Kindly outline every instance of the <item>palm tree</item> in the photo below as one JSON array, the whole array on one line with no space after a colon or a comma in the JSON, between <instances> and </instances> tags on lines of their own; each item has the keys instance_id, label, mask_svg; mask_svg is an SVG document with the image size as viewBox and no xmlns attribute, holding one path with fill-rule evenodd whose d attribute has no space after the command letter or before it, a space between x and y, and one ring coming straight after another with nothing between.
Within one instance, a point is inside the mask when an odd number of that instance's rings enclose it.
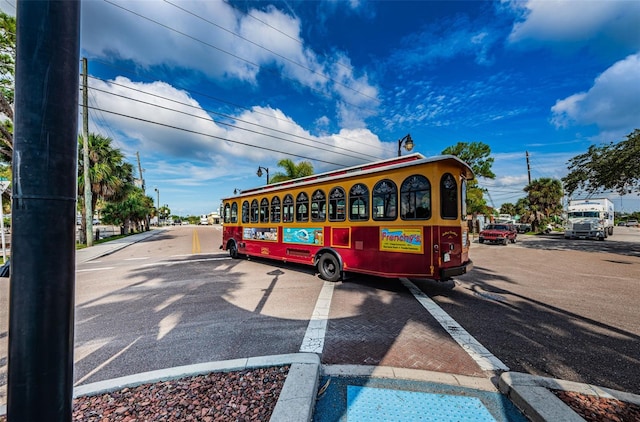
<instances>
[{"instance_id":1,"label":"palm tree","mask_svg":"<svg viewBox=\"0 0 640 422\"><path fill-rule=\"evenodd\" d=\"M95 210L98 199L119 201L125 198L129 189L133 186L133 165L124 162L124 156L120 150L112 146L112 139L98 134L90 134L88 142L89 150L89 175L91 187L91 209ZM84 202L84 188L85 184L83 168L84 164L83 155L83 138L79 135L78 162L78 201L83 217L86 213ZM86 219L82 218L82 235L84 240L86 232Z\"/></svg>"},{"instance_id":2,"label":"palm tree","mask_svg":"<svg viewBox=\"0 0 640 422\"><path fill-rule=\"evenodd\" d=\"M523 189L528 193L529 205L529 210L528 221L531 223L534 230L552 217L562 214L562 203L563 191L561 182L557 179L547 178L541 178L533 181Z\"/></svg>"},{"instance_id":3,"label":"palm tree","mask_svg":"<svg viewBox=\"0 0 640 422\"><path fill-rule=\"evenodd\" d=\"M282 167L285 171L284 173L280 172L274 174L270 179L270 184L303 177L313 175L314 173L313 165L308 161L303 161L297 164L296 164L290 159L283 159L277 162L277 166Z\"/></svg>"}]
</instances>

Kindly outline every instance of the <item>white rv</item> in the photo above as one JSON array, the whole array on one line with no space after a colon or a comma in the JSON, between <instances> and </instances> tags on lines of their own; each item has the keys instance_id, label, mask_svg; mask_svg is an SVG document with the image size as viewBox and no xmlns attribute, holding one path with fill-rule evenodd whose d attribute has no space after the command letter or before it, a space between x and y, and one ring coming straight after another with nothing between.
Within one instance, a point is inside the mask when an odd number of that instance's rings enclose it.
<instances>
[{"instance_id":1,"label":"white rv","mask_svg":"<svg viewBox=\"0 0 640 422\"><path fill-rule=\"evenodd\" d=\"M602 198L600 199L593 199L573 200L569 201L567 212L567 221L565 225L565 232L564 236L566 239L573 238L593 238L603 240L613 234L614 218L614 204L608 199Z\"/></svg>"}]
</instances>

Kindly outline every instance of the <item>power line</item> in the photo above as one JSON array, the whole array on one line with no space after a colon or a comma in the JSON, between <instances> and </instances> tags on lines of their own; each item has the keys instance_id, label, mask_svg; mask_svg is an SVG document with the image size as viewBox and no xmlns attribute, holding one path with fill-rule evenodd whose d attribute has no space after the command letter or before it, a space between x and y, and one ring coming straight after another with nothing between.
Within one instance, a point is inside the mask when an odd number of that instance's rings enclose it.
<instances>
[{"instance_id":1,"label":"power line","mask_svg":"<svg viewBox=\"0 0 640 422\"><path fill-rule=\"evenodd\" d=\"M101 78L93 77L91 78L99 80L118 86L154 97L195 109L205 111L212 114L227 118L232 120L290 136L296 138L331 147L337 149L360 154L358 155L349 157L362 159L362 155L377 159L383 159L381 157L355 151L310 138L294 134L241 119L222 113L196 106L173 99L122 84L107 81ZM117 94L104 90L98 88L92 87L92 89L112 95L153 106L184 114L201 119L205 119L200 116L175 110L170 108ZM301 145L312 147L312 145L307 145L269 134L254 131L219 120L211 119L215 123L259 134L266 136L291 142Z\"/></svg>"},{"instance_id":2,"label":"power line","mask_svg":"<svg viewBox=\"0 0 640 422\"><path fill-rule=\"evenodd\" d=\"M104 109L99 109L100 111L126 118L169 128L203 136L228 142L253 148L257 148L286 155L324 163L334 165L341 167L347 167L347 164L333 162L292 153L290 152L282 151L267 147L255 145L210 134L163 123L157 122L143 118L130 116L126 114ZM90 106L88 108L96 108Z\"/></svg>"},{"instance_id":3,"label":"power line","mask_svg":"<svg viewBox=\"0 0 640 422\"><path fill-rule=\"evenodd\" d=\"M289 120L259 111L219 98L203 92L190 89L180 85L171 85L174 87L189 93L193 96L199 96L224 104L230 105L234 107L267 117L289 125L296 125ZM137 77L150 82L156 82L155 80L136 73L127 68L121 66L117 66L111 63L101 60L93 60L93 62L97 62ZM366 144L358 140L335 134L333 137L351 142L381 151L387 151L383 148L376 145ZM107 82L105 79L94 77L93 78ZM298 135L289 134L293 137ZM116 84L115 82L111 82L109 83Z\"/></svg>"},{"instance_id":4,"label":"power line","mask_svg":"<svg viewBox=\"0 0 640 422\"><path fill-rule=\"evenodd\" d=\"M176 8L218 28L239 38L268 52L308 71L336 84L344 87L356 93L375 101L379 103L381 101L374 97L368 95L328 76L323 73L314 70L301 63L280 54L235 32L223 27L220 25L182 7L175 4L168 0L163 0L167 3Z\"/></svg>"},{"instance_id":5,"label":"power line","mask_svg":"<svg viewBox=\"0 0 640 422\"><path fill-rule=\"evenodd\" d=\"M116 4L109 0L102 0L107 3L119 8L145 20L146 20L162 27L178 34L228 55L253 66L259 69L263 69L260 65L237 55L217 46L200 39L171 27L132 10L128 9L123 6ZM300 83L301 81L288 77L287 77L280 73L276 73L274 70L266 68L265 70L269 71L280 77L291 81L295 83ZM366 111L375 112L376 110L367 108L348 102L341 98L341 101L349 105ZM308 85L304 85L309 89L318 93L318 94L327 98L333 99L331 96L323 92Z\"/></svg>"}]
</instances>

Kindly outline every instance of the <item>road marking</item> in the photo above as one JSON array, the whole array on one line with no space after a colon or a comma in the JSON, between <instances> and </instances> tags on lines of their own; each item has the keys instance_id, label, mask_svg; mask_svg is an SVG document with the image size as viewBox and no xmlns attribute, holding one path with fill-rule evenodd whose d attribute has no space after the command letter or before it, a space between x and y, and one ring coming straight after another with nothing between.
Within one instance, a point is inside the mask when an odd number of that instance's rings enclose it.
<instances>
[{"instance_id":1,"label":"road marking","mask_svg":"<svg viewBox=\"0 0 640 422\"><path fill-rule=\"evenodd\" d=\"M192 263L197 262L204 262L222 260L229 260L232 258L227 256L227 257L214 258L198 259L185 260L181 261L167 262L161 262L145 264L141 265L141 267L160 266L168 266L175 265Z\"/></svg>"},{"instance_id":2,"label":"road marking","mask_svg":"<svg viewBox=\"0 0 640 422\"><path fill-rule=\"evenodd\" d=\"M335 284L334 282L325 281L319 295L305 334L302 344L299 351L321 354L323 350L331 302Z\"/></svg>"},{"instance_id":3,"label":"road marking","mask_svg":"<svg viewBox=\"0 0 640 422\"><path fill-rule=\"evenodd\" d=\"M482 370L491 371L499 370L508 371L508 367L490 352L452 318L430 298L409 280L405 278L400 278L402 283L413 295L420 303L440 324L452 337L470 356L479 365Z\"/></svg>"},{"instance_id":4,"label":"road marking","mask_svg":"<svg viewBox=\"0 0 640 422\"><path fill-rule=\"evenodd\" d=\"M196 229L194 228L193 232L192 241L192 252L193 254L201 252L201 248L198 234Z\"/></svg>"},{"instance_id":5,"label":"road marking","mask_svg":"<svg viewBox=\"0 0 640 422\"><path fill-rule=\"evenodd\" d=\"M96 268L80 270L76 270L77 274L79 272L87 272L96 271L109 270L115 268L113 267L103 267L101 268Z\"/></svg>"},{"instance_id":6,"label":"road marking","mask_svg":"<svg viewBox=\"0 0 640 422\"><path fill-rule=\"evenodd\" d=\"M89 372L73 384L76 386L80 384L105 367L124 353L142 338L142 336L139 336L125 347L124 348Z\"/></svg>"},{"instance_id":7,"label":"road marking","mask_svg":"<svg viewBox=\"0 0 640 422\"><path fill-rule=\"evenodd\" d=\"M124 260L126 261L143 260L149 259L149 257L138 257L136 258L128 258Z\"/></svg>"}]
</instances>

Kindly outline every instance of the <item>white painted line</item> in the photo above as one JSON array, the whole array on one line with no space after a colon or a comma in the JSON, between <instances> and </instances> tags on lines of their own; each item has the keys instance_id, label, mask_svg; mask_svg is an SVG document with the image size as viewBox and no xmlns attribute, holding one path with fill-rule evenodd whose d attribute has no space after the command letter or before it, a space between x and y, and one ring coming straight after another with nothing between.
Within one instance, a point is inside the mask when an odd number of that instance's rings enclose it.
<instances>
[{"instance_id":1,"label":"white painted line","mask_svg":"<svg viewBox=\"0 0 640 422\"><path fill-rule=\"evenodd\" d=\"M305 334L302 344L299 351L303 353L305 352L321 354L323 350L331 302L335 283L331 282L325 281L319 295Z\"/></svg>"},{"instance_id":2,"label":"white painted line","mask_svg":"<svg viewBox=\"0 0 640 422\"><path fill-rule=\"evenodd\" d=\"M142 338L142 336L136 337L136 339L114 355L99 365L84 376L82 378L75 382L74 386L80 384L103 368L116 359L125 352Z\"/></svg>"},{"instance_id":3,"label":"white painted line","mask_svg":"<svg viewBox=\"0 0 640 422\"><path fill-rule=\"evenodd\" d=\"M212 258L200 259L188 260L169 262L163 262L144 264L140 267L159 266L167 266L183 264L187 264L197 262L217 261L220 260L229 260L232 258L230 257L224 257L220 258Z\"/></svg>"},{"instance_id":4,"label":"white painted line","mask_svg":"<svg viewBox=\"0 0 640 422\"><path fill-rule=\"evenodd\" d=\"M143 260L149 259L149 257L138 257L136 258L128 258L124 260L126 261Z\"/></svg>"},{"instance_id":5,"label":"white painted line","mask_svg":"<svg viewBox=\"0 0 640 422\"><path fill-rule=\"evenodd\" d=\"M109 270L115 268L113 267L102 267L100 268L94 268L90 269L76 270L76 273L85 272L100 271L105 270Z\"/></svg>"},{"instance_id":6,"label":"white painted line","mask_svg":"<svg viewBox=\"0 0 640 422\"><path fill-rule=\"evenodd\" d=\"M431 299L419 289L408 279L402 277L401 281L421 304L440 324L452 337L470 356L479 365L482 370L491 371L499 370L508 371L508 367L490 352L472 336Z\"/></svg>"}]
</instances>

